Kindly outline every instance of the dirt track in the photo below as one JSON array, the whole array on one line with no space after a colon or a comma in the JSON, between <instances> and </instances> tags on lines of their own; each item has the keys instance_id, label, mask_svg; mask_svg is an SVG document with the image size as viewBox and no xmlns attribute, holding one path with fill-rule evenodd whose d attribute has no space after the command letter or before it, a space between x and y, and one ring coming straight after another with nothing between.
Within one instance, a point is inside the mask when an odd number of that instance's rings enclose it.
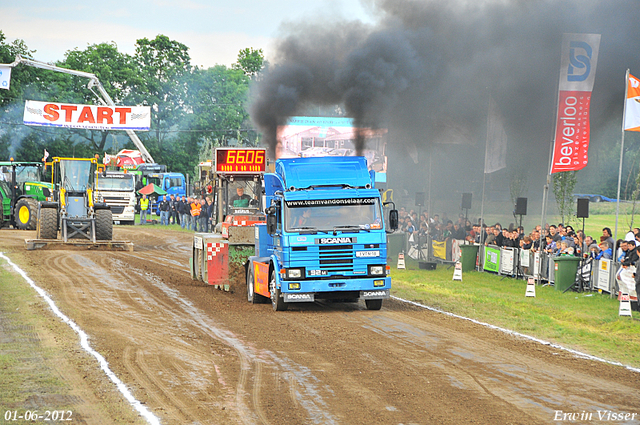
<instances>
[{"instance_id":1,"label":"dirt track","mask_svg":"<svg viewBox=\"0 0 640 425\"><path fill-rule=\"evenodd\" d=\"M114 238L134 241L134 252L46 251L24 251L24 239L32 235L12 230L1 230L2 249L51 295L61 310L90 335L92 346L105 357L113 371L164 424L462 424L553 423L556 409L568 413L593 412L593 423L599 423L597 410L639 413L631 423L640 423L640 376L622 368L576 358L572 355L463 321L393 301L386 301L381 311L367 311L362 304L303 304L275 314L269 305L250 305L242 289L231 295L190 279L188 268L192 235L187 233L140 226L116 228Z\"/></svg>"}]
</instances>

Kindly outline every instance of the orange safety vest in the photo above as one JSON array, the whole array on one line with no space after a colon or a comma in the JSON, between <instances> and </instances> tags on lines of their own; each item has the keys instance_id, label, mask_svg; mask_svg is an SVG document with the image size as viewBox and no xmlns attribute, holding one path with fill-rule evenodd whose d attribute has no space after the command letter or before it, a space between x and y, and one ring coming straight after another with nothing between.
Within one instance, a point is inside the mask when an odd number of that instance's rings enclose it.
<instances>
[{"instance_id":1,"label":"orange safety vest","mask_svg":"<svg viewBox=\"0 0 640 425\"><path fill-rule=\"evenodd\" d=\"M195 202L191 204L191 215L195 217L200 215L201 209L201 205L199 202Z\"/></svg>"}]
</instances>

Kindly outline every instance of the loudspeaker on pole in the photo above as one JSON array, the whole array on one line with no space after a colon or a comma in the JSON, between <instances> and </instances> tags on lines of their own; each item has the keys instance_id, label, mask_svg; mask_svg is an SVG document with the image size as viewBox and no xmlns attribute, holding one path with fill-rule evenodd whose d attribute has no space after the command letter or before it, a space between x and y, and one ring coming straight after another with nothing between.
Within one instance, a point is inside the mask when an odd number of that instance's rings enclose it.
<instances>
[{"instance_id":1,"label":"loudspeaker on pole","mask_svg":"<svg viewBox=\"0 0 640 425\"><path fill-rule=\"evenodd\" d=\"M589 218L589 199L587 198L578 198L577 201L577 218Z\"/></svg>"},{"instance_id":2,"label":"loudspeaker on pole","mask_svg":"<svg viewBox=\"0 0 640 425\"><path fill-rule=\"evenodd\" d=\"M423 192L416 192L415 202L415 206L424 206L425 202L425 193Z\"/></svg>"},{"instance_id":3,"label":"loudspeaker on pole","mask_svg":"<svg viewBox=\"0 0 640 425\"><path fill-rule=\"evenodd\" d=\"M471 209L472 201L472 193L463 193L462 196L462 204L461 209Z\"/></svg>"},{"instance_id":4,"label":"loudspeaker on pole","mask_svg":"<svg viewBox=\"0 0 640 425\"><path fill-rule=\"evenodd\" d=\"M513 212L517 215L527 215L527 198L522 198L520 197L516 199L515 212Z\"/></svg>"}]
</instances>

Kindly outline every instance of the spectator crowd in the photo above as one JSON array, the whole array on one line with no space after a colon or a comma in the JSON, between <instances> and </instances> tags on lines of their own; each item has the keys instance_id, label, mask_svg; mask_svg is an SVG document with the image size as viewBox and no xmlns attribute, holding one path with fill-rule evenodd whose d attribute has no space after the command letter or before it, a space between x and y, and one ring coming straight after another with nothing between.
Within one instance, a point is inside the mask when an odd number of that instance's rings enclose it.
<instances>
[{"instance_id":1,"label":"spectator crowd","mask_svg":"<svg viewBox=\"0 0 640 425\"><path fill-rule=\"evenodd\" d=\"M571 225L553 224L538 225L527 234L522 226L515 226L512 222L507 228L498 223L487 225L480 220L476 223L472 223L461 214L455 222L444 217L441 221L438 214L431 217L424 211L420 216L414 211L401 207L399 211L399 232L407 232L409 244L427 244L429 240L442 241L450 239L503 248L518 248L535 252L543 252L551 256L573 256L585 259L599 260L604 259L615 260L624 269L640 267L640 228L633 228L622 238L614 241L610 227L602 228L602 234L596 237L584 234L583 230L575 230ZM636 287L640 289L640 272L634 274ZM631 307L638 310L638 302L633 302Z\"/></svg>"},{"instance_id":2,"label":"spectator crowd","mask_svg":"<svg viewBox=\"0 0 640 425\"><path fill-rule=\"evenodd\" d=\"M214 211L213 201L211 196L197 198L189 196L177 196L173 195L162 195L157 206L160 216L160 225L179 224L182 229L191 230L195 232L211 232L215 223L213 223ZM147 215L151 212L146 210L151 207L148 202L144 202L145 196L140 202L141 213L140 220L140 224L147 224Z\"/></svg>"},{"instance_id":3,"label":"spectator crowd","mask_svg":"<svg viewBox=\"0 0 640 425\"><path fill-rule=\"evenodd\" d=\"M527 234L522 226L515 226L512 222L507 228L498 223L487 225L480 220L476 223L472 223L461 214L455 222L445 217L441 222L439 214L430 217L425 211L420 215L415 211L401 207L399 211L399 232L407 232L410 243L426 243L428 239L439 241L450 239L463 240L471 243L526 249L534 252L542 251L554 256L574 256L598 259L613 259L615 254L616 261L634 266L640 255L640 228L634 228L626 234L625 238L614 241L610 227L602 228L602 235L595 237L585 234L580 230L575 230L571 225L555 224L538 225Z\"/></svg>"}]
</instances>

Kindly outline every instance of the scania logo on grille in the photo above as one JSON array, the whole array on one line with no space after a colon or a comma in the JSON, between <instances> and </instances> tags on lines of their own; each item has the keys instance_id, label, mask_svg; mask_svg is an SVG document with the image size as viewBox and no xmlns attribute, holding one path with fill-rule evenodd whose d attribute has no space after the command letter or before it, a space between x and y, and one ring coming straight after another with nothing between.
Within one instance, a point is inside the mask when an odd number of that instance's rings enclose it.
<instances>
[{"instance_id":1,"label":"scania logo on grille","mask_svg":"<svg viewBox=\"0 0 640 425\"><path fill-rule=\"evenodd\" d=\"M373 290L371 291L362 291L361 293L361 297L367 299L383 299L390 298L390 294L389 290Z\"/></svg>"},{"instance_id":2,"label":"scania logo on grille","mask_svg":"<svg viewBox=\"0 0 640 425\"><path fill-rule=\"evenodd\" d=\"M356 237L350 238L352 237L335 237L333 238L316 238L315 241L316 244L337 244L354 243L358 242Z\"/></svg>"},{"instance_id":3,"label":"scania logo on grille","mask_svg":"<svg viewBox=\"0 0 640 425\"><path fill-rule=\"evenodd\" d=\"M287 302L313 302L314 300L314 294L312 293L285 293L284 296L284 301Z\"/></svg>"}]
</instances>

